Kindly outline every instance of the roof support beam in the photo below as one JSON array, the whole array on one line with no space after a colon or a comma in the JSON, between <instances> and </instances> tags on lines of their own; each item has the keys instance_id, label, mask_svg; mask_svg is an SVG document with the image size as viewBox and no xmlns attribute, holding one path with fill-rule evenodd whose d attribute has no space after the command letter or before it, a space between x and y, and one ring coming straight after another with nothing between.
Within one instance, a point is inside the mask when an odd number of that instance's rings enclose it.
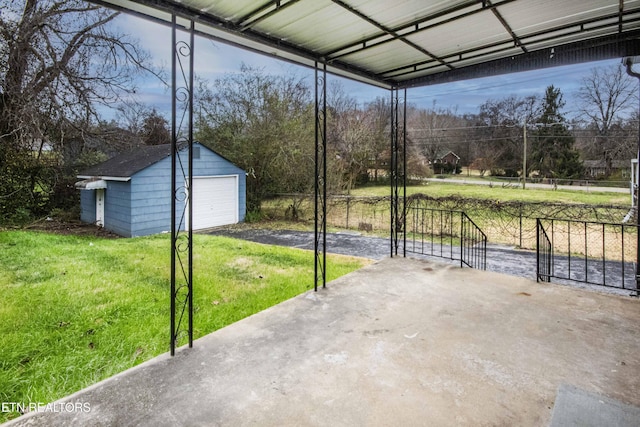
<instances>
[{"instance_id":1,"label":"roof support beam","mask_svg":"<svg viewBox=\"0 0 640 427\"><path fill-rule=\"evenodd\" d=\"M475 14L512 2L517 0L504 0L497 5L487 4L486 1L480 1L481 5L475 9L465 12L461 12L473 6L467 4L456 6L425 18L413 21L391 30L382 29L386 33L372 36L358 42L343 46L326 53L326 57L331 61L335 60L343 56L358 52L402 38L444 25ZM447 19L440 19L448 15L455 15ZM387 37L382 40L379 40L387 35L392 35L392 38Z\"/></svg>"},{"instance_id":2,"label":"roof support beam","mask_svg":"<svg viewBox=\"0 0 640 427\"><path fill-rule=\"evenodd\" d=\"M620 58L626 56L640 55L640 29L630 32L589 40L555 46L551 56L551 49L543 49L515 56L491 61L476 65L416 78L405 81L405 87L413 87L450 82L460 80L484 77L572 64L608 59Z\"/></svg>"},{"instance_id":3,"label":"roof support beam","mask_svg":"<svg viewBox=\"0 0 640 427\"><path fill-rule=\"evenodd\" d=\"M387 28L381 24L367 16L361 12L339 0L331 0L336 4L340 6L383 31L385 33L393 37L393 40L400 40L406 44L422 53L430 58L434 59L444 65L451 67L445 62L440 58L427 50L408 40L401 35Z\"/></svg>"},{"instance_id":4,"label":"roof support beam","mask_svg":"<svg viewBox=\"0 0 640 427\"><path fill-rule=\"evenodd\" d=\"M613 24L607 21L615 16L609 15L603 18L592 19L579 22L568 25L534 33L519 38L520 43L524 46L529 39L531 43L540 44L551 41L557 38L557 32L563 32L563 36L577 35L584 31L584 25L590 25L592 30L597 30L611 28ZM456 53L457 59L447 60L455 67L457 62L468 60L498 53L511 49L511 46L505 47L505 40L462 51ZM416 72L426 70L435 67L432 61L423 61L384 71L379 74L395 79L400 76L409 75ZM625 22L637 22L640 18L635 18ZM599 21L605 22L599 26L593 25ZM476 53L479 49L485 53L480 54ZM525 54L529 53L527 48Z\"/></svg>"},{"instance_id":5,"label":"roof support beam","mask_svg":"<svg viewBox=\"0 0 640 427\"><path fill-rule=\"evenodd\" d=\"M300 0L274 0L249 13L239 19L236 24L240 29L240 31L244 31L250 28L256 24L272 16L278 12L298 2Z\"/></svg>"},{"instance_id":6,"label":"roof support beam","mask_svg":"<svg viewBox=\"0 0 640 427\"><path fill-rule=\"evenodd\" d=\"M502 25L505 28L512 38L516 46L521 48L525 54L528 51L524 45L522 44L520 40L511 27L497 9L495 7L491 9L493 13ZM488 5L491 5L491 1L487 0Z\"/></svg>"}]
</instances>

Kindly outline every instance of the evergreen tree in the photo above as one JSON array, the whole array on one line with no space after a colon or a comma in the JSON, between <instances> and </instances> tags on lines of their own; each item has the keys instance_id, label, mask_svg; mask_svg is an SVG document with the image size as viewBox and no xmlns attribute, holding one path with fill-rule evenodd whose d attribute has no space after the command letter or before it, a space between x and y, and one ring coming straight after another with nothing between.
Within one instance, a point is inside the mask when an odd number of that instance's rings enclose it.
<instances>
[{"instance_id":1,"label":"evergreen tree","mask_svg":"<svg viewBox=\"0 0 640 427\"><path fill-rule=\"evenodd\" d=\"M575 139L567 127L566 121L560 110L565 106L560 89L550 85L546 90L540 115L537 119L538 128L531 133L533 145L531 169L538 170L541 176L551 178L580 178L583 173L583 166L578 152L574 147Z\"/></svg>"}]
</instances>

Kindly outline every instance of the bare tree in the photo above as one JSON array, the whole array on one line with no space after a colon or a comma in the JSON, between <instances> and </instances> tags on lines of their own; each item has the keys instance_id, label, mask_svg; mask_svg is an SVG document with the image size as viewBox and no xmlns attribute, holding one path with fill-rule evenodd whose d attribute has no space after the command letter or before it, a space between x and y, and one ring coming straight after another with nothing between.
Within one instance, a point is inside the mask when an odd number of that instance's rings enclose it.
<instances>
[{"instance_id":1,"label":"bare tree","mask_svg":"<svg viewBox=\"0 0 640 427\"><path fill-rule=\"evenodd\" d=\"M423 153L429 161L433 161L441 151L450 149L452 132L446 131L457 127L455 112L447 109L437 108L434 103L433 108L427 109L409 108L407 117L408 127L407 131L409 137L421 146Z\"/></svg>"},{"instance_id":2,"label":"bare tree","mask_svg":"<svg viewBox=\"0 0 640 427\"><path fill-rule=\"evenodd\" d=\"M364 106L360 106L355 98L348 94L341 84L331 84L329 88L327 101L330 114L328 143L330 149L335 151L336 160L335 165L340 172L342 179L342 187L348 192L357 185L365 183L372 179L377 182L380 170L386 167L383 163L389 159L390 151L390 119L391 109L390 100L383 98L378 98Z\"/></svg>"},{"instance_id":3,"label":"bare tree","mask_svg":"<svg viewBox=\"0 0 640 427\"><path fill-rule=\"evenodd\" d=\"M348 194L357 184L368 181L369 177L368 173L375 157L374 152L374 136L371 124L372 115L360 109L350 109L335 116L330 128L332 136L330 140L336 150L338 159L343 171L343 183Z\"/></svg>"},{"instance_id":4,"label":"bare tree","mask_svg":"<svg viewBox=\"0 0 640 427\"><path fill-rule=\"evenodd\" d=\"M483 141L482 150L484 154L482 162L483 167L493 169L493 173L503 173L509 176L515 176L521 168L524 149L523 142L523 127L533 117L537 117L540 104L536 96L522 97L513 95L500 99L487 101L480 106L479 119L487 128L478 128L478 135Z\"/></svg>"},{"instance_id":5,"label":"bare tree","mask_svg":"<svg viewBox=\"0 0 640 427\"><path fill-rule=\"evenodd\" d=\"M592 130L591 135L584 134L581 140L584 150L592 156L596 155L604 161L608 172L611 172L612 162L620 156L619 130L625 117L630 115L636 99L637 81L626 74L622 65L592 68L590 74L582 79L582 84L577 94L580 101L580 112L582 117L586 122L586 129Z\"/></svg>"},{"instance_id":6,"label":"bare tree","mask_svg":"<svg viewBox=\"0 0 640 427\"><path fill-rule=\"evenodd\" d=\"M390 147L390 133L391 103L388 97L379 97L367 104L365 108L368 116L372 135L371 136L371 162L370 166L373 170L373 177L374 183L378 181L380 171L386 168L384 163L389 161Z\"/></svg>"},{"instance_id":7,"label":"bare tree","mask_svg":"<svg viewBox=\"0 0 640 427\"><path fill-rule=\"evenodd\" d=\"M143 70L149 71L147 54L139 49L135 41L122 34L116 32L111 24L118 13L77 0L27 0L23 2L12 0L0 0L2 12L0 16L0 41L3 51L1 88L3 100L2 124L5 132L17 132L30 138L46 137L48 127L60 120L71 122L80 122L97 117L96 106L100 104L112 104L120 99L122 95L135 91L135 77Z\"/></svg>"},{"instance_id":8,"label":"bare tree","mask_svg":"<svg viewBox=\"0 0 640 427\"><path fill-rule=\"evenodd\" d=\"M0 216L6 216L7 211L19 207L27 209L46 209L42 199L28 207L29 199L46 198L51 187L42 171L51 165L50 159L43 165L40 156L51 150L56 151L64 140L61 136L65 128L70 126L85 132L98 117L97 105L112 105L124 95L135 91L135 78L142 72L150 71L147 54L138 47L135 41L117 31L112 24L118 13L78 0L0 0L0 135L2 148L0 152L0 175L4 183L14 183L0 187L0 197L6 200L0 207ZM22 205L6 202L9 194L25 195L11 200L19 200Z\"/></svg>"}]
</instances>

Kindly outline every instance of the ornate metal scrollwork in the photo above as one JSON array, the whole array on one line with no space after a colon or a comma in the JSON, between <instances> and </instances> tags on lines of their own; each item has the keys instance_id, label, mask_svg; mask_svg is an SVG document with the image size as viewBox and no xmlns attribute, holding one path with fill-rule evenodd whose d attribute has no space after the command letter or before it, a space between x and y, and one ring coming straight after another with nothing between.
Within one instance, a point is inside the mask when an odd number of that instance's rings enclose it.
<instances>
[{"instance_id":1,"label":"ornate metal scrollwork","mask_svg":"<svg viewBox=\"0 0 640 427\"><path fill-rule=\"evenodd\" d=\"M391 134L390 161L390 224L390 234L391 251L390 256L392 257L398 253L398 221L399 217L398 212L398 125L398 90L394 87L391 91L391 118L390 130Z\"/></svg>"},{"instance_id":2,"label":"ornate metal scrollwork","mask_svg":"<svg viewBox=\"0 0 640 427\"><path fill-rule=\"evenodd\" d=\"M177 40L178 33L175 15L172 21L172 118L171 190L172 198L171 241L172 256L171 263L171 326L170 349L172 357L177 347L186 341L191 348L193 344L193 286L192 263L193 256L192 233L192 214L193 204L191 198L193 159L192 151L193 139L193 85L194 77L193 64L194 26L192 21L188 41Z\"/></svg>"},{"instance_id":3,"label":"ornate metal scrollwork","mask_svg":"<svg viewBox=\"0 0 640 427\"><path fill-rule=\"evenodd\" d=\"M400 240L401 234L403 241L403 256L406 256L406 234L405 230L406 204L406 136L406 89L404 89L404 100L403 105L404 109L402 113L403 119L402 127L400 127L399 94L399 89L395 88L391 90L391 153L390 166L391 188L390 205L391 257L398 254L398 249L400 245Z\"/></svg>"},{"instance_id":4,"label":"ornate metal scrollwork","mask_svg":"<svg viewBox=\"0 0 640 427\"><path fill-rule=\"evenodd\" d=\"M319 70L319 64L315 63L315 113L316 117L315 138L315 201L314 205L315 213L315 221L314 246L315 254L314 277L314 288L317 292L318 284L322 282L322 288L326 287L326 213L327 209L326 204L327 191L326 184L326 174L327 170L326 161L327 130L326 103L326 64L323 64L322 70Z\"/></svg>"}]
</instances>

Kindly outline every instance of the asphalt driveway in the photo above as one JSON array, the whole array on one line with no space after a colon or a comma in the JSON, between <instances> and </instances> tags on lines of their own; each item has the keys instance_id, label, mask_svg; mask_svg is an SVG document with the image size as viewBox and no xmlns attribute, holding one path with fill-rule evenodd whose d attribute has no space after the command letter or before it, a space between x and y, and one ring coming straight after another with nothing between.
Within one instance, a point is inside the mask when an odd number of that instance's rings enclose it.
<instances>
[{"instance_id":1,"label":"asphalt driveway","mask_svg":"<svg viewBox=\"0 0 640 427\"><path fill-rule=\"evenodd\" d=\"M357 232L327 233L326 237L328 253L362 257L374 260L380 260L390 256L391 250L389 239L379 237L363 235ZM258 229L223 227L208 232L208 234L226 236L266 244L285 246L308 250L314 250L314 233L308 231ZM519 250L515 248L503 245L489 244L487 248L487 270L519 277L536 280L536 255L534 251ZM563 281L559 279L553 279L554 282L581 288L623 295L629 295L631 291L587 284L574 281ZM419 254L408 252L407 256L420 259L459 265L460 261L447 258L446 254L450 253L451 247L444 245L433 253L444 253L444 257ZM620 268L613 261L605 266L607 282L612 283L622 283L623 279ZM625 267L625 286L630 287L630 282L633 278L634 265L629 262ZM558 276L562 276L562 270L566 268L565 263L559 262L553 265ZM596 271L588 273L593 276L601 273ZM576 267L572 265L574 272L572 277L576 277L575 273Z\"/></svg>"}]
</instances>

